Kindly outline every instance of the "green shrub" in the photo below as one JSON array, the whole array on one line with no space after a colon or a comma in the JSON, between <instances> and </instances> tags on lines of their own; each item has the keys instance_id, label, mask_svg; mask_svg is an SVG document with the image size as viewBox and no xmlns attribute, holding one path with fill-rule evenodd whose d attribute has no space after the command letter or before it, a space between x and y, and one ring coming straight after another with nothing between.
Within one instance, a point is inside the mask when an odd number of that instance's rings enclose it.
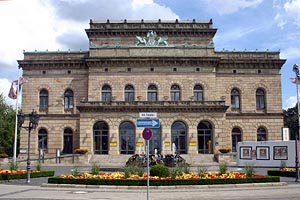
<instances>
[{"instance_id":1,"label":"green shrub","mask_svg":"<svg viewBox=\"0 0 300 200\"><path fill-rule=\"evenodd\" d=\"M142 166L136 165L128 165L124 167L124 173L126 178L130 177L132 175L136 175L143 176L144 172L144 168Z\"/></svg>"},{"instance_id":2,"label":"green shrub","mask_svg":"<svg viewBox=\"0 0 300 200\"><path fill-rule=\"evenodd\" d=\"M170 175L170 171L169 168L164 165L156 165L152 167L151 166L150 172L150 176L168 177Z\"/></svg>"},{"instance_id":3,"label":"green shrub","mask_svg":"<svg viewBox=\"0 0 300 200\"><path fill-rule=\"evenodd\" d=\"M25 179L27 178L27 174L26 173L24 174L4 174L0 175L0 181L1 179L4 180L21 179ZM50 177L54 176L55 172L53 171L41 171L39 172L31 172L30 175L31 178L46 177Z\"/></svg>"},{"instance_id":4,"label":"green shrub","mask_svg":"<svg viewBox=\"0 0 300 200\"><path fill-rule=\"evenodd\" d=\"M276 182L280 182L280 177L275 177L271 176L273 177L257 178L250 178L228 179L210 179L188 180L181 180L177 179L175 180L151 180L150 183L151 186L159 186L182 185L202 185L225 184L232 184L253 183L257 183ZM56 177L51 177L49 178L48 179L48 183L59 184L72 184L95 185L112 185L135 186L146 186L147 184L147 180L125 180L109 179L111 180L105 179L67 179Z\"/></svg>"},{"instance_id":5,"label":"green shrub","mask_svg":"<svg viewBox=\"0 0 300 200\"><path fill-rule=\"evenodd\" d=\"M198 166L198 174L200 177L204 177L206 172L207 172L208 168L209 167L204 166L200 166L199 168Z\"/></svg>"},{"instance_id":6,"label":"green shrub","mask_svg":"<svg viewBox=\"0 0 300 200\"><path fill-rule=\"evenodd\" d=\"M80 166L75 165L74 167L73 165L72 174L73 176L77 176L81 175Z\"/></svg>"},{"instance_id":7,"label":"green shrub","mask_svg":"<svg viewBox=\"0 0 300 200\"><path fill-rule=\"evenodd\" d=\"M220 164L219 167L219 173L222 174L226 174L228 170L228 165L226 164Z\"/></svg>"},{"instance_id":8,"label":"green shrub","mask_svg":"<svg viewBox=\"0 0 300 200\"><path fill-rule=\"evenodd\" d=\"M253 177L255 173L255 170L253 166L249 165L247 166L246 166L244 170L245 172L244 173L249 177Z\"/></svg>"},{"instance_id":9,"label":"green shrub","mask_svg":"<svg viewBox=\"0 0 300 200\"><path fill-rule=\"evenodd\" d=\"M18 169L18 165L16 161L15 163L13 162L12 161L9 165L9 168L11 171L16 170Z\"/></svg>"},{"instance_id":10,"label":"green shrub","mask_svg":"<svg viewBox=\"0 0 300 200\"><path fill-rule=\"evenodd\" d=\"M42 164L40 163L38 163L36 167L37 172L38 171L41 171L42 169Z\"/></svg>"},{"instance_id":11,"label":"green shrub","mask_svg":"<svg viewBox=\"0 0 300 200\"><path fill-rule=\"evenodd\" d=\"M272 170L268 170L267 173L269 176L275 176L290 177L296 177L296 175L295 171L288 171Z\"/></svg>"},{"instance_id":12,"label":"green shrub","mask_svg":"<svg viewBox=\"0 0 300 200\"><path fill-rule=\"evenodd\" d=\"M182 168L180 167L174 167L176 168L172 168L168 171L170 171L170 175L172 179L176 179L175 178L177 175L180 176L183 174Z\"/></svg>"},{"instance_id":13,"label":"green shrub","mask_svg":"<svg viewBox=\"0 0 300 200\"><path fill-rule=\"evenodd\" d=\"M95 163L94 163L92 167L91 172L93 175L98 175L100 171L100 166Z\"/></svg>"}]
</instances>

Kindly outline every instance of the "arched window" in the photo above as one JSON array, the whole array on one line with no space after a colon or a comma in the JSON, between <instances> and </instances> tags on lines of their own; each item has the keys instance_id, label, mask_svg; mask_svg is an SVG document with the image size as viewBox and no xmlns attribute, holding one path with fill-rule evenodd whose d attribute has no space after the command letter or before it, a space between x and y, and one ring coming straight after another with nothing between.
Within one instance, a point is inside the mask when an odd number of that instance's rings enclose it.
<instances>
[{"instance_id":1,"label":"arched window","mask_svg":"<svg viewBox=\"0 0 300 200\"><path fill-rule=\"evenodd\" d=\"M237 143L243 140L240 139L242 139L241 136L241 130L238 128L233 128L232 131L231 136L232 134L232 152L236 152L237 151L236 146L237 148Z\"/></svg>"},{"instance_id":2,"label":"arched window","mask_svg":"<svg viewBox=\"0 0 300 200\"><path fill-rule=\"evenodd\" d=\"M135 148L135 127L133 123L131 122L126 121L121 124L119 128L119 134L120 134L119 138L120 150L120 154L134 154Z\"/></svg>"},{"instance_id":3,"label":"arched window","mask_svg":"<svg viewBox=\"0 0 300 200\"><path fill-rule=\"evenodd\" d=\"M73 152L73 133L72 129L68 128L64 129L64 134L63 136L64 140L63 153L68 154L72 154Z\"/></svg>"},{"instance_id":4,"label":"arched window","mask_svg":"<svg viewBox=\"0 0 300 200\"><path fill-rule=\"evenodd\" d=\"M48 111L48 91L46 89L42 89L39 94L39 111L46 112Z\"/></svg>"},{"instance_id":5,"label":"arched window","mask_svg":"<svg viewBox=\"0 0 300 200\"><path fill-rule=\"evenodd\" d=\"M198 153L206 154L210 154L213 153L213 129L211 124L207 121L202 121L198 124L197 128L198 146Z\"/></svg>"},{"instance_id":6,"label":"arched window","mask_svg":"<svg viewBox=\"0 0 300 200\"><path fill-rule=\"evenodd\" d=\"M231 107L233 110L240 109L240 91L236 88L235 88L231 90Z\"/></svg>"},{"instance_id":7,"label":"arched window","mask_svg":"<svg viewBox=\"0 0 300 200\"><path fill-rule=\"evenodd\" d=\"M173 142L175 145L176 149L176 153L181 154L187 154L187 129L186 125L182 122L180 121L174 122L171 128L171 139L172 143L171 147L173 148Z\"/></svg>"},{"instance_id":8,"label":"arched window","mask_svg":"<svg viewBox=\"0 0 300 200\"><path fill-rule=\"evenodd\" d=\"M181 99L181 91L179 86L175 84L171 86L171 101L180 101Z\"/></svg>"},{"instance_id":9,"label":"arched window","mask_svg":"<svg viewBox=\"0 0 300 200\"><path fill-rule=\"evenodd\" d=\"M66 110L70 110L74 108L74 98L73 91L69 89L67 89L64 94L64 109Z\"/></svg>"},{"instance_id":10,"label":"arched window","mask_svg":"<svg viewBox=\"0 0 300 200\"><path fill-rule=\"evenodd\" d=\"M257 89L256 92L256 106L257 110L264 110L266 108L265 105L265 100L266 102L265 95L265 91L262 89Z\"/></svg>"},{"instance_id":11,"label":"arched window","mask_svg":"<svg viewBox=\"0 0 300 200\"><path fill-rule=\"evenodd\" d=\"M134 101L134 95L135 97L134 91L134 87L131 85L127 85L125 88L125 101Z\"/></svg>"},{"instance_id":12,"label":"arched window","mask_svg":"<svg viewBox=\"0 0 300 200\"><path fill-rule=\"evenodd\" d=\"M149 85L148 88L147 97L148 101L157 101L157 88L156 86L152 84L153 85Z\"/></svg>"},{"instance_id":13,"label":"arched window","mask_svg":"<svg viewBox=\"0 0 300 200\"><path fill-rule=\"evenodd\" d=\"M204 97L203 99L203 89L201 85L198 84L194 86L194 100L197 101L203 101Z\"/></svg>"},{"instance_id":14,"label":"arched window","mask_svg":"<svg viewBox=\"0 0 300 200\"><path fill-rule=\"evenodd\" d=\"M108 154L108 150L109 144L108 146L109 140L109 128L107 123L103 121L98 121L100 122L95 123L93 127L94 139L94 153L97 154Z\"/></svg>"},{"instance_id":15,"label":"arched window","mask_svg":"<svg viewBox=\"0 0 300 200\"><path fill-rule=\"evenodd\" d=\"M40 130L39 128L38 135L38 147L39 149L43 149L46 153L47 149L47 143L48 145L47 138L47 130L43 128L41 128Z\"/></svg>"},{"instance_id":16,"label":"arched window","mask_svg":"<svg viewBox=\"0 0 300 200\"><path fill-rule=\"evenodd\" d=\"M101 94L102 98L102 101L107 101L105 102L110 101L111 101L112 94L111 93L111 87L108 85L104 85L102 88L102 96Z\"/></svg>"},{"instance_id":17,"label":"arched window","mask_svg":"<svg viewBox=\"0 0 300 200\"><path fill-rule=\"evenodd\" d=\"M260 126L257 130L257 141L267 141L267 132L265 128L261 127Z\"/></svg>"}]
</instances>

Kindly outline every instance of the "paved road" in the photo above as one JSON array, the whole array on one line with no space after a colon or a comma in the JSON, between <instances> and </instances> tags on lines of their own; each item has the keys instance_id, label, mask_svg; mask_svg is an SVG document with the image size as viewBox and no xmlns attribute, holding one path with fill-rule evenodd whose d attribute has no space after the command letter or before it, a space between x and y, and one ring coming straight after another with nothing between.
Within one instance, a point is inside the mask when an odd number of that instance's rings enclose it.
<instances>
[{"instance_id":1,"label":"paved road","mask_svg":"<svg viewBox=\"0 0 300 200\"><path fill-rule=\"evenodd\" d=\"M147 199L146 191L146 187L141 189L125 189L123 188L113 189L107 186L105 187L96 188L81 186L72 185L72 188L62 187L41 187L42 184L47 182L47 178L36 178L31 180L30 185L26 184L24 180L20 180L4 181L0 182L0 200L4 199L9 200L46 200L50 199L59 200L80 200L87 199L110 200L128 199L133 200L140 200ZM176 188L168 187L157 189L150 189L149 199L162 200L175 200L179 199L192 200L200 200L198 199L209 200L215 199L222 200L243 200L241 199L250 200L258 199L267 200L300 200L300 182L296 183L294 178L283 178L280 180L288 184L284 186L258 186L240 185L238 186L228 185L212 187L204 186L196 188ZM56 175L63 174L70 174L73 166L50 166L48 167L43 167L44 170L51 169L56 171ZM256 168L256 174L266 174L268 169L264 168ZM89 171L91 167L82 167L82 171ZM240 168L232 167L230 170L240 171ZM214 170L217 166L211 166L208 170Z\"/></svg>"},{"instance_id":2,"label":"paved road","mask_svg":"<svg viewBox=\"0 0 300 200\"><path fill-rule=\"evenodd\" d=\"M149 199L162 200L177 200L181 199L190 200L197 200L202 199L207 200L211 200L215 199L220 200L255 200L259 199L264 200L299 200L300 194L300 185L296 184L286 186L258 187L220 188L204 189L162 189L150 190ZM1 185L0 195L0 199L11 200L46 200L50 199L61 200L86 200L90 199L107 200L122 200L126 199L135 200L147 200L146 187L144 190L114 189L103 188L95 189L71 188L47 188L36 186L29 186Z\"/></svg>"}]
</instances>

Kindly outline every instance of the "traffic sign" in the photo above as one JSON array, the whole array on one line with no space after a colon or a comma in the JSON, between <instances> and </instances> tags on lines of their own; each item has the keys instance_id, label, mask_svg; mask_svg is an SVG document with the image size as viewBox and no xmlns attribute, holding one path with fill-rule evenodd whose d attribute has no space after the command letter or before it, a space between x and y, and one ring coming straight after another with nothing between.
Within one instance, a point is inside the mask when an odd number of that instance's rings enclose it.
<instances>
[{"instance_id":1,"label":"traffic sign","mask_svg":"<svg viewBox=\"0 0 300 200\"><path fill-rule=\"evenodd\" d=\"M137 128L159 128L160 126L160 120L158 119L153 119L141 118L137 118Z\"/></svg>"},{"instance_id":2,"label":"traffic sign","mask_svg":"<svg viewBox=\"0 0 300 200\"><path fill-rule=\"evenodd\" d=\"M142 118L157 118L157 112L141 112L143 113L139 113L139 117Z\"/></svg>"},{"instance_id":3,"label":"traffic sign","mask_svg":"<svg viewBox=\"0 0 300 200\"><path fill-rule=\"evenodd\" d=\"M146 140L150 140L152 136L152 130L148 128L145 128L143 131L142 135L145 141Z\"/></svg>"}]
</instances>

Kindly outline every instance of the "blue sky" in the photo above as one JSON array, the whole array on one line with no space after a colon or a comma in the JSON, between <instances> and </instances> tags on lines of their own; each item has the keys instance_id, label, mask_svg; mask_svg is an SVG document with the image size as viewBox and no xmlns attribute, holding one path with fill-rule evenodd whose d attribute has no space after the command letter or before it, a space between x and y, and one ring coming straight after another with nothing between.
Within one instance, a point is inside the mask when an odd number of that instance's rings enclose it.
<instances>
[{"instance_id":1,"label":"blue sky","mask_svg":"<svg viewBox=\"0 0 300 200\"><path fill-rule=\"evenodd\" d=\"M300 63L300 0L25 0L0 0L0 25L1 29L0 46L0 92L7 96L11 81L17 78L17 60L23 59L23 50L30 51L43 51L47 49L51 51L72 49L71 50L88 49L88 41L84 29L89 28L89 19L99 20L146 19L154 19L205 20L212 19L214 28L218 29L214 41L216 50L219 51L223 49L241 51L245 50L252 51L266 51L276 51L280 50L282 58L287 60L281 71L282 77L282 98L283 108L294 106L296 102L296 88L288 79L295 76L292 70L293 64ZM7 98L8 103L13 104L13 102Z\"/></svg>"}]
</instances>

